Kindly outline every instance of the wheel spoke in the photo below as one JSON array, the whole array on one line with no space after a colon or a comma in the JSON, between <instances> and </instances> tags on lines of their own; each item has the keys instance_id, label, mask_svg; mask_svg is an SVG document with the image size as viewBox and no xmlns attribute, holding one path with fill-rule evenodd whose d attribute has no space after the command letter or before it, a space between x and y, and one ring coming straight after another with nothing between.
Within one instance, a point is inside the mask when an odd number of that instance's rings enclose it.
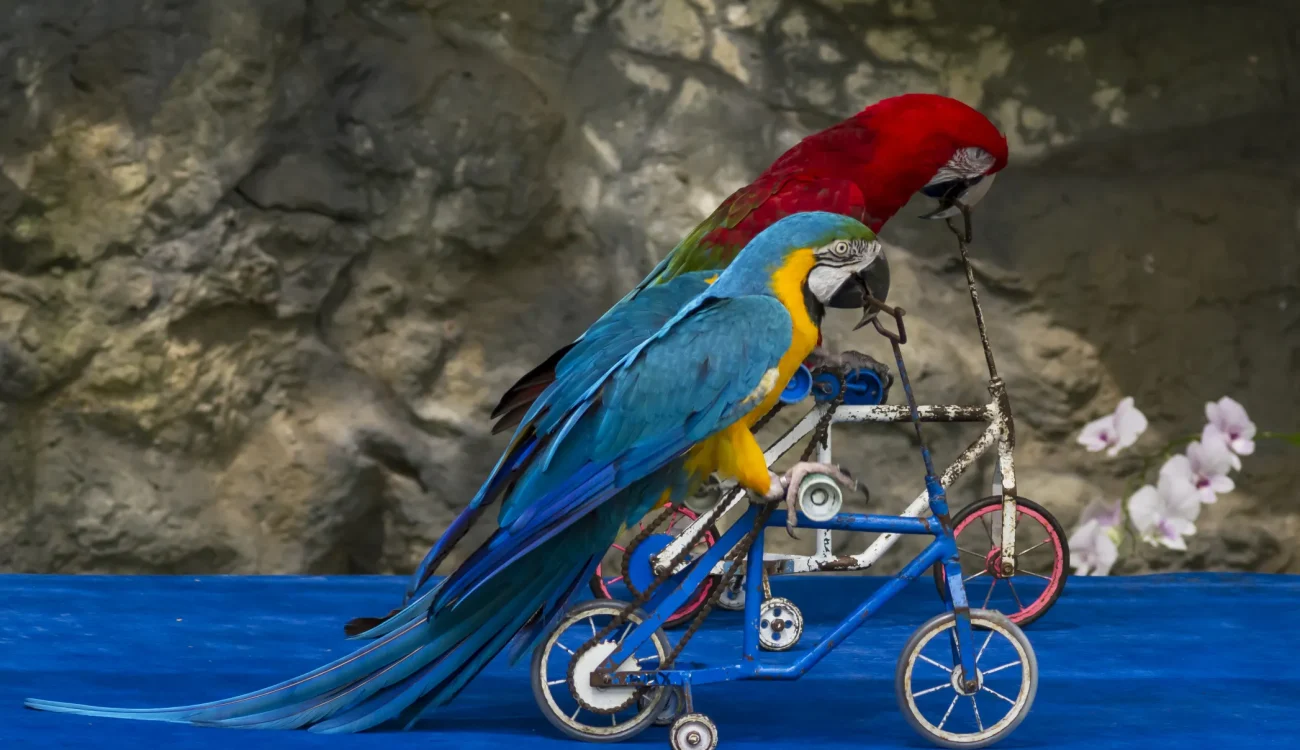
<instances>
[{"instance_id":1,"label":"wheel spoke","mask_svg":"<svg viewBox=\"0 0 1300 750\"><path fill-rule=\"evenodd\" d=\"M545 684L548 686L555 686L560 684L564 684L567 680L563 678L553 680L549 681Z\"/></svg>"},{"instance_id":2,"label":"wheel spoke","mask_svg":"<svg viewBox=\"0 0 1300 750\"><path fill-rule=\"evenodd\" d=\"M1026 609L1025 605L1021 601L1019 598L1013 583L1011 579L1008 577L1007 582L1013 596L1020 610Z\"/></svg>"},{"instance_id":3,"label":"wheel spoke","mask_svg":"<svg viewBox=\"0 0 1300 750\"><path fill-rule=\"evenodd\" d=\"M581 711L581 705L579 705L570 717L570 721L576 721L577 717Z\"/></svg>"},{"instance_id":4,"label":"wheel spoke","mask_svg":"<svg viewBox=\"0 0 1300 750\"><path fill-rule=\"evenodd\" d=\"M1014 706L1015 705L1015 701L985 686L981 686L981 690L986 691Z\"/></svg>"},{"instance_id":5,"label":"wheel spoke","mask_svg":"<svg viewBox=\"0 0 1300 750\"><path fill-rule=\"evenodd\" d=\"M623 580L623 576L622 575L609 579L606 583L607 586L611 586Z\"/></svg>"},{"instance_id":6,"label":"wheel spoke","mask_svg":"<svg viewBox=\"0 0 1300 750\"><path fill-rule=\"evenodd\" d=\"M994 589L998 580L995 576L991 581L989 589L986 595L986 599L984 601L983 608L987 609Z\"/></svg>"},{"instance_id":7,"label":"wheel spoke","mask_svg":"<svg viewBox=\"0 0 1300 750\"><path fill-rule=\"evenodd\" d=\"M612 548L620 552L626 553L626 548L620 545L616 544L615 543L612 547Z\"/></svg>"},{"instance_id":8,"label":"wheel spoke","mask_svg":"<svg viewBox=\"0 0 1300 750\"><path fill-rule=\"evenodd\" d=\"M993 636L995 631L990 630L984 642L981 646L975 658L975 664L978 665L979 660L982 656Z\"/></svg>"},{"instance_id":9,"label":"wheel spoke","mask_svg":"<svg viewBox=\"0 0 1300 750\"><path fill-rule=\"evenodd\" d=\"M966 549L959 546L958 548L960 552L963 552L969 554L982 560L986 557L986 553L982 553L975 551Z\"/></svg>"},{"instance_id":10,"label":"wheel spoke","mask_svg":"<svg viewBox=\"0 0 1300 750\"><path fill-rule=\"evenodd\" d=\"M962 580L967 583L970 581L984 575L988 572L985 570L981 570Z\"/></svg>"},{"instance_id":11,"label":"wheel spoke","mask_svg":"<svg viewBox=\"0 0 1300 750\"><path fill-rule=\"evenodd\" d=\"M951 669L936 661L922 654L918 654L917 658L941 669L946 672L951 673Z\"/></svg>"},{"instance_id":12,"label":"wheel spoke","mask_svg":"<svg viewBox=\"0 0 1300 750\"><path fill-rule=\"evenodd\" d=\"M1017 660L982 672L983 676L987 676L1012 667L1020 665L1021 661Z\"/></svg>"},{"instance_id":13,"label":"wheel spoke","mask_svg":"<svg viewBox=\"0 0 1300 750\"><path fill-rule=\"evenodd\" d=\"M991 525L990 524L987 517L990 514L984 514L980 516L981 522L985 528L991 545L996 546Z\"/></svg>"},{"instance_id":14,"label":"wheel spoke","mask_svg":"<svg viewBox=\"0 0 1300 750\"><path fill-rule=\"evenodd\" d=\"M594 621L594 617L588 617L587 620L589 623L593 637L597 635L598 631Z\"/></svg>"},{"instance_id":15,"label":"wheel spoke","mask_svg":"<svg viewBox=\"0 0 1300 750\"><path fill-rule=\"evenodd\" d=\"M976 701L975 694L969 696L972 702L972 706L978 729L981 733L984 729Z\"/></svg>"},{"instance_id":16,"label":"wheel spoke","mask_svg":"<svg viewBox=\"0 0 1300 750\"><path fill-rule=\"evenodd\" d=\"M616 714L610 714L611 722L611 727L617 726L618 722ZM982 726L981 729L982 731Z\"/></svg>"},{"instance_id":17,"label":"wheel spoke","mask_svg":"<svg viewBox=\"0 0 1300 750\"><path fill-rule=\"evenodd\" d=\"M914 698L918 697L951 687L950 683L945 683L937 686L913 693L912 696ZM562 683L564 680L560 680Z\"/></svg>"},{"instance_id":18,"label":"wheel spoke","mask_svg":"<svg viewBox=\"0 0 1300 750\"><path fill-rule=\"evenodd\" d=\"M954 708L959 699L960 695L954 695L954 697L943 717L938 727L939 730L942 730Z\"/></svg>"},{"instance_id":19,"label":"wheel spoke","mask_svg":"<svg viewBox=\"0 0 1300 750\"><path fill-rule=\"evenodd\" d=\"M574 655L574 651L571 650L563 644L556 641L555 646L561 649L570 655Z\"/></svg>"},{"instance_id":20,"label":"wheel spoke","mask_svg":"<svg viewBox=\"0 0 1300 750\"><path fill-rule=\"evenodd\" d=\"M1050 576L1043 575L1032 571L1024 570L1023 573L1045 580L1050 582L1052 580Z\"/></svg>"},{"instance_id":21,"label":"wheel spoke","mask_svg":"<svg viewBox=\"0 0 1300 750\"><path fill-rule=\"evenodd\" d=\"M1014 557L1019 558L1019 557L1043 546L1051 543L1051 539L1047 539L1026 549L1019 551L1014 554Z\"/></svg>"}]
</instances>

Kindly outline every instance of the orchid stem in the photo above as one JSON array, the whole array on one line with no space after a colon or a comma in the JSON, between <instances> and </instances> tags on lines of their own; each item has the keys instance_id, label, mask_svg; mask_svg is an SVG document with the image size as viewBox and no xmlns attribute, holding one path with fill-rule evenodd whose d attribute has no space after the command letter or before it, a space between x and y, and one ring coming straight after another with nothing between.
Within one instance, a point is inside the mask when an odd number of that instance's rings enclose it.
<instances>
[{"instance_id":1,"label":"orchid stem","mask_svg":"<svg viewBox=\"0 0 1300 750\"><path fill-rule=\"evenodd\" d=\"M1263 431L1256 433L1255 440L1282 440L1300 448L1300 431L1292 432Z\"/></svg>"},{"instance_id":2,"label":"orchid stem","mask_svg":"<svg viewBox=\"0 0 1300 750\"><path fill-rule=\"evenodd\" d=\"M1125 493L1126 499L1139 486L1143 483L1154 462L1158 460L1164 462L1180 447L1191 443L1199 438L1199 434L1192 434L1176 438L1168 442L1158 454L1150 455L1144 458L1140 469L1128 482Z\"/></svg>"}]
</instances>

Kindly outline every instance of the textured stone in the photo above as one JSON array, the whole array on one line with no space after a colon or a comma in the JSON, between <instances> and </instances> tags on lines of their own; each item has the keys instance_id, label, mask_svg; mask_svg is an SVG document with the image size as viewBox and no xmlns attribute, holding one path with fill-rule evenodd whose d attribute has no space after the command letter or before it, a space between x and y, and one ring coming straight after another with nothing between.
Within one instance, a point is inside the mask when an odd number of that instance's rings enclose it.
<instances>
[{"instance_id":1,"label":"textured stone","mask_svg":"<svg viewBox=\"0 0 1300 750\"><path fill-rule=\"evenodd\" d=\"M707 44L706 33L696 8L687 0L646 0L642 2L622 2L613 17L613 26L630 47L639 51L659 55L677 56L692 60L699 59Z\"/></svg>"},{"instance_id":2,"label":"textured stone","mask_svg":"<svg viewBox=\"0 0 1300 750\"><path fill-rule=\"evenodd\" d=\"M0 341L0 402L18 402L30 397L37 389L39 382L39 372L21 351L8 342Z\"/></svg>"},{"instance_id":3,"label":"textured stone","mask_svg":"<svg viewBox=\"0 0 1300 750\"><path fill-rule=\"evenodd\" d=\"M909 91L941 91L978 106L1009 132L1013 164L977 213L975 255L993 347L1016 411L1019 488L1071 524L1089 499L1120 497L1138 459L1104 460L1073 443L1080 426L1131 394L1152 420L1141 450L1199 427L1204 402L1230 393L1267 429L1300 428L1300 212L1295 50L1300 10L1285 0L1236 7L1194 2L1173 15L1156 8L1081 0L987 4L947 0L748 0L527 0L395 2L248 0L139 5L18 0L0 31L0 569L29 571L326 573L409 571L474 492L504 444L485 418L504 387L596 319L715 206L803 136L879 98ZM950 235L914 217L926 209L918 198L889 224L895 300L909 310L908 365L921 400L978 404L987 398L985 365ZM1185 556L1142 547L1128 551L1120 571L1219 568L1300 571L1295 449L1262 442L1230 494L1206 508ZM921 464L908 425L839 428L835 456L871 486L873 511L896 511L921 490ZM826 329L829 344L891 359L888 348L836 317ZM931 425L925 436L943 462L974 440L979 426ZM986 495L992 470L987 459L953 488L955 506ZM808 542L774 538L776 550L806 550ZM840 534L840 549L858 551L867 540ZM881 566L887 570L915 547L903 544ZM798 416L779 415L765 437Z\"/></svg>"}]
</instances>

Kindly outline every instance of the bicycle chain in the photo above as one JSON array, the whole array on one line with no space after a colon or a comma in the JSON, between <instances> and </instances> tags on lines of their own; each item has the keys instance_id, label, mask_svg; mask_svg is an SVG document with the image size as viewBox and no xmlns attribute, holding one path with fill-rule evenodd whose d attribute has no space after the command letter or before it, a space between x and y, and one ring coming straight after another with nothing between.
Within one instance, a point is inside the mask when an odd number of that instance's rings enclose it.
<instances>
[{"instance_id":1,"label":"bicycle chain","mask_svg":"<svg viewBox=\"0 0 1300 750\"><path fill-rule=\"evenodd\" d=\"M634 598L639 597L641 593L635 587L631 581L629 564L634 550L654 533L657 527L673 514L674 508L671 504L667 504L651 523L642 525L644 526L625 548L620 565L620 574L625 585Z\"/></svg>"},{"instance_id":2,"label":"bicycle chain","mask_svg":"<svg viewBox=\"0 0 1300 750\"><path fill-rule=\"evenodd\" d=\"M723 559L724 563L730 562L710 596L666 659L662 661L657 671L671 668L675 660L702 625L715 606L737 570L737 559L745 556L780 500L765 503L755 519L754 525ZM585 703L575 688L574 671L579 660L584 654L602 642L615 630L627 622L631 614L649 602L660 585L672 577L671 571L656 577L649 587L631 602L603 628L572 653L566 674L566 682L571 694L581 707L598 714L610 715L626 709L631 703L625 702L615 709L600 709ZM819 445L825 444L834 413L844 400L846 375L820 366L813 374L830 371L839 379L839 389L813 430L813 436L800 458L800 462L807 462ZM706 515L712 516L672 560L665 570L674 571L683 559L698 542L703 533L717 521L726 502L719 501ZM666 507L655 520L644 526L625 551L621 572L627 582L629 552L652 534L654 529L670 514L672 508ZM750 429L757 431L785 405L779 402ZM616 669L608 657L599 668ZM645 686L636 688L633 699L637 698L646 690Z\"/></svg>"}]
</instances>

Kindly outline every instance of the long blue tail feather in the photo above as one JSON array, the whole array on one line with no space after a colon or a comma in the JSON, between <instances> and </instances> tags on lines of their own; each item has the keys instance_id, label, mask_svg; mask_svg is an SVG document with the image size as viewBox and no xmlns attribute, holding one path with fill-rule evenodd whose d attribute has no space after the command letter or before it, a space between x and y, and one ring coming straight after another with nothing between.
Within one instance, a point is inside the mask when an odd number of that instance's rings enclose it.
<instances>
[{"instance_id":1,"label":"long blue tail feather","mask_svg":"<svg viewBox=\"0 0 1300 750\"><path fill-rule=\"evenodd\" d=\"M484 644L478 645L472 640L461 644L462 654L467 658L456 663L438 662L428 664L409 678L393 684L389 694L379 693L350 709L312 727L311 731L319 733L349 733L363 731L395 719L423 697L431 696L436 703L443 691L454 686L457 680L470 681L501 651L547 594L544 590L519 606L514 603L500 608L481 630L491 634Z\"/></svg>"},{"instance_id":2,"label":"long blue tail feather","mask_svg":"<svg viewBox=\"0 0 1300 750\"><path fill-rule=\"evenodd\" d=\"M503 552L492 559L494 567L475 578L460 579L454 583L465 583L462 587L453 591L456 593L440 592L441 602L461 601L470 596L488 583L502 571L508 569L512 564L516 564L532 552L546 548L552 540L564 537L564 532L573 527L563 519L521 541L518 547ZM584 513L594 509L599 503L608 501L618 494L618 490L611 488L603 491L580 509ZM444 605L436 600L433 606L436 613ZM614 542L612 537L609 543Z\"/></svg>"},{"instance_id":3,"label":"long blue tail feather","mask_svg":"<svg viewBox=\"0 0 1300 750\"><path fill-rule=\"evenodd\" d=\"M364 677L338 689L303 701L268 711L250 714L245 711L235 717L204 716L204 724L250 727L261 724L261 728L299 728L338 711L341 706L358 704L371 695L405 679L431 662L437 662L440 655L461 644L480 627L491 627L491 622L481 625L473 617L462 620L430 641ZM512 592L503 587L493 601L480 603L483 607L496 608L506 605Z\"/></svg>"},{"instance_id":4,"label":"long blue tail feather","mask_svg":"<svg viewBox=\"0 0 1300 750\"><path fill-rule=\"evenodd\" d=\"M412 603L392 624L383 624L387 632L346 657L270 687L223 700L177 707L136 709L96 706L32 699L25 703L30 708L89 716L264 729L308 728L315 732L334 733L362 731L395 719L410 724L424 708L446 704L538 617L548 622L582 586L594 568L591 549L605 550L612 542L626 514L608 506L576 524L510 567L507 575L493 576L493 581L428 620L427 599L423 612ZM522 638L534 642L541 632L527 632Z\"/></svg>"},{"instance_id":5,"label":"long blue tail feather","mask_svg":"<svg viewBox=\"0 0 1300 750\"><path fill-rule=\"evenodd\" d=\"M575 577L569 588L552 596L543 606L538 615L515 635L507 656L508 662L512 667L520 657L529 652L541 637L550 630L566 611L567 602L572 601L577 591L591 579L605 554L604 549L591 558L581 574Z\"/></svg>"},{"instance_id":6,"label":"long blue tail feather","mask_svg":"<svg viewBox=\"0 0 1300 750\"><path fill-rule=\"evenodd\" d=\"M177 722L191 721L196 714L206 712L204 719L222 719L227 714L247 713L268 710L274 704L301 700L308 695L341 688L372 670L371 664L411 647L425 638L412 627L407 627L335 661L304 674L266 688L219 701L175 707L132 709L90 706L79 704L31 699L25 702L28 707L42 710L116 718Z\"/></svg>"},{"instance_id":7,"label":"long blue tail feather","mask_svg":"<svg viewBox=\"0 0 1300 750\"><path fill-rule=\"evenodd\" d=\"M437 595L438 587L434 586L426 591L398 612L369 630L350 636L349 640L370 640L381 638L415 620L423 618L427 620L431 600Z\"/></svg>"}]
</instances>

